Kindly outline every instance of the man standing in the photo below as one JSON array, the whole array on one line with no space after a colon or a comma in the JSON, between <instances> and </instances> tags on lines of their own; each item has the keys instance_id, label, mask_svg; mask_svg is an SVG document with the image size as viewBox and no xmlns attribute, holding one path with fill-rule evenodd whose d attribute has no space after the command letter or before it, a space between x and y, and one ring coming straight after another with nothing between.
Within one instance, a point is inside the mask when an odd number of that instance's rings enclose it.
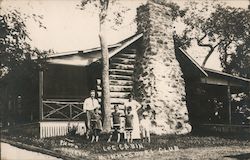
<instances>
[{"instance_id":1,"label":"man standing","mask_svg":"<svg viewBox=\"0 0 250 160\"><path fill-rule=\"evenodd\" d=\"M85 100L83 106L83 110L86 111L86 118L85 123L87 131L86 130L86 135L87 139L89 138L89 134L91 127L90 125L91 117L94 113L94 109L99 108L100 108L100 105L98 101L95 97L95 90L91 90L90 93L90 97L86 99Z\"/></svg>"}]
</instances>

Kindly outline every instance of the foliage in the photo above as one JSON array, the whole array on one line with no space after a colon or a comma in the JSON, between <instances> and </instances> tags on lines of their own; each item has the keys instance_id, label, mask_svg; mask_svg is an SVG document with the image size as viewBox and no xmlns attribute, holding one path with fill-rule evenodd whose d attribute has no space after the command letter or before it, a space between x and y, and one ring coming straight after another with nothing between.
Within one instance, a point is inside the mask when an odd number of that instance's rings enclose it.
<instances>
[{"instance_id":1,"label":"foliage","mask_svg":"<svg viewBox=\"0 0 250 160\"><path fill-rule=\"evenodd\" d=\"M30 45L29 45L27 41L32 39L30 39L30 38L25 24L27 19L32 18L37 22L39 23L39 26L45 28L38 19L42 18L39 15L39 17L33 14L32 16L25 15L16 10L6 10L5 12L1 13L0 18L0 61L0 70L1 72L0 77L2 77L7 73L14 70L22 65L27 60L31 60L31 56L36 56L41 57L45 55L45 52L41 52L37 49L32 49Z\"/></svg>"},{"instance_id":2,"label":"foliage","mask_svg":"<svg viewBox=\"0 0 250 160\"><path fill-rule=\"evenodd\" d=\"M32 19L39 24L40 27L45 28L40 21L42 17L34 14L30 16L30 15L21 14L18 10L6 10L1 12L0 19L0 80L4 85L4 83L9 85L9 92L16 90L16 92L19 92L18 88L22 88L22 82L25 82L26 77L27 78L34 81L35 80L34 76L35 70L39 69L39 65L44 64L47 51L39 51L37 48L33 49L28 42L28 40L31 40L25 24L28 19ZM38 59L32 60L32 56L38 57L36 58Z\"/></svg>"},{"instance_id":3,"label":"foliage","mask_svg":"<svg viewBox=\"0 0 250 160\"><path fill-rule=\"evenodd\" d=\"M218 51L220 52L220 57L222 66L226 72L238 75L239 76L247 77L249 74L249 64L250 66L249 57L249 49L250 43L249 39L250 21L250 11L238 8L226 7L227 8L218 7L211 17L215 21L219 21L211 23L213 28L212 32L217 35L222 40L218 47Z\"/></svg>"},{"instance_id":4,"label":"foliage","mask_svg":"<svg viewBox=\"0 0 250 160\"><path fill-rule=\"evenodd\" d=\"M222 63L225 72L226 72L239 76L247 78L250 78L250 59L249 48L249 44L247 45L243 44L245 45L241 45L237 46L235 54L232 54L230 58L231 58L230 61L225 64L226 63Z\"/></svg>"},{"instance_id":5,"label":"foliage","mask_svg":"<svg viewBox=\"0 0 250 160\"><path fill-rule=\"evenodd\" d=\"M30 15L23 14L16 10L9 10L5 8L4 11L1 7L0 24L0 104L2 111L6 113L2 116L8 116L9 112L16 112L11 110L6 107L9 102L15 102L18 95L22 96L22 109L23 113L29 113L33 112L33 107L39 97L34 97L38 91L37 92L38 80L38 71L41 67L45 63L47 51L41 51L36 48L32 48L29 43L30 39L28 29L27 31L26 23L28 20L32 20L36 22L41 28L45 28L40 20L42 19L42 17L34 14ZM15 116L11 116L11 118L16 118ZM32 57L36 57L36 59L32 59ZM28 118L27 116L24 118Z\"/></svg>"},{"instance_id":6,"label":"foliage","mask_svg":"<svg viewBox=\"0 0 250 160\"><path fill-rule=\"evenodd\" d=\"M70 136L75 136L77 131L78 127L77 125L70 125L70 122L68 125L68 131L67 135Z\"/></svg>"},{"instance_id":7,"label":"foliage","mask_svg":"<svg viewBox=\"0 0 250 160\"><path fill-rule=\"evenodd\" d=\"M192 0L187 6L185 10L185 14L181 20L185 25L185 28L181 34L175 34L176 45L179 46L189 47L191 45L191 41L196 41L198 46L208 48L209 50L203 62L203 67L205 66L208 59L215 51L219 51L220 55L221 64L224 69L224 71L241 76L246 77L249 75L249 45L250 15L250 11L241 8L237 8L226 6L219 2L215 1L211 2L205 1L199 3Z\"/></svg>"}]
</instances>

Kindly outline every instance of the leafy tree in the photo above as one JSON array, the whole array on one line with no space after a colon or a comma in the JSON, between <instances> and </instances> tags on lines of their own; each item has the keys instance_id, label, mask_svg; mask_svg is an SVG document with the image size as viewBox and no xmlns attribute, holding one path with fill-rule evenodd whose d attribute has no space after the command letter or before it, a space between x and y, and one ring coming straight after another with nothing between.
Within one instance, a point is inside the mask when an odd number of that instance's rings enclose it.
<instances>
[{"instance_id":1,"label":"leafy tree","mask_svg":"<svg viewBox=\"0 0 250 160\"><path fill-rule=\"evenodd\" d=\"M104 132L109 132L111 128L110 117L111 113L110 102L110 97L109 76L109 54L107 40L106 31L108 26L108 22L115 25L109 27L117 31L117 26L121 25L125 14L123 14L129 10L129 9L121 5L120 4L119 0L82 0L80 5L81 9L87 9L85 8L88 4L93 6L97 9L99 16L99 37L101 49L102 59L102 83L103 101L104 115L104 119L103 126ZM119 10L111 9L109 5L118 6ZM107 16L112 16L115 17L111 19Z\"/></svg>"},{"instance_id":2,"label":"leafy tree","mask_svg":"<svg viewBox=\"0 0 250 160\"><path fill-rule=\"evenodd\" d=\"M177 47L181 46L185 48L190 47L192 43L196 41L198 46L208 48L208 52L205 57L202 64L203 68L205 66L208 60L213 53L218 52L220 53L221 66L223 67L224 71L236 75L245 77L249 77L249 47L250 43L249 39L250 21L250 11L241 8L237 8L225 6L225 4L218 1L202 1L198 2L196 1L192 1L187 3L185 9L181 10L181 8L176 5L171 5L176 7L171 7L173 13L180 13L178 14L173 14L178 16L174 19L176 19L183 23L185 29L181 32L175 34L175 44ZM170 5L168 3L164 5ZM175 23L178 25L180 23Z\"/></svg>"},{"instance_id":3,"label":"leafy tree","mask_svg":"<svg viewBox=\"0 0 250 160\"><path fill-rule=\"evenodd\" d=\"M236 47L236 53L231 55L230 61L225 64L227 65L224 65L224 71L235 75L247 78L250 78L250 55L249 42L248 40L247 44L242 44Z\"/></svg>"},{"instance_id":4,"label":"leafy tree","mask_svg":"<svg viewBox=\"0 0 250 160\"><path fill-rule=\"evenodd\" d=\"M185 26L185 30L181 33L176 35L175 39L177 47L179 46L186 47L190 47L192 43L196 41L197 45L201 47L205 47L209 48L209 50L203 61L202 66L204 67L207 61L211 55L215 50L221 42L217 39L216 34L212 32L213 27L211 26L212 24L208 22L211 18L212 13L214 13L216 8L221 5L215 0L211 2L207 1L191 1L186 3L186 5L185 10L186 10L185 14L182 19L181 17L181 21Z\"/></svg>"},{"instance_id":5,"label":"leafy tree","mask_svg":"<svg viewBox=\"0 0 250 160\"><path fill-rule=\"evenodd\" d=\"M28 42L26 41L31 40L28 33L25 23L27 19L32 18L39 23L40 26L43 27L41 23L37 18L40 18L35 15L30 16L22 14L19 11L15 10L8 11L10 10L8 10L4 12L2 10L0 17L0 74L1 72L0 77L2 77L9 72L10 72L16 68L20 67L25 60L31 60L31 56L36 56L40 57L45 55L45 52L41 52L37 49L32 49Z\"/></svg>"},{"instance_id":6,"label":"leafy tree","mask_svg":"<svg viewBox=\"0 0 250 160\"><path fill-rule=\"evenodd\" d=\"M27 100L34 99L35 89L37 85L36 82L37 76L36 74L40 64L45 61L44 57L46 57L47 51L39 51L37 48L33 49L28 42L31 40L27 29L25 24L27 20L32 19L39 24L40 27L45 28L40 21L42 17L34 14L32 15L26 15L21 13L17 10L12 10L4 9L0 8L1 13L0 16L0 104L1 110L5 111L9 99L15 100L18 95L22 95ZM39 58L36 60L32 60L31 57L34 56ZM27 112L30 109L26 108Z\"/></svg>"},{"instance_id":7,"label":"leafy tree","mask_svg":"<svg viewBox=\"0 0 250 160\"><path fill-rule=\"evenodd\" d=\"M245 65L247 65L246 60L247 53L249 53L249 41L250 19L250 14L249 10L246 10L238 8L226 7L227 8L218 7L211 17L214 22L211 22L211 27L215 28L211 31L216 34L217 34L220 39L221 43L218 46L218 50L220 53L220 57L222 66L225 70L226 71L230 73L234 73L228 69L231 62L231 67L234 62L236 62L245 61ZM215 21L219 21L217 22L215 24ZM237 64L235 65L239 65L241 64ZM239 70L241 73L243 72Z\"/></svg>"}]
</instances>

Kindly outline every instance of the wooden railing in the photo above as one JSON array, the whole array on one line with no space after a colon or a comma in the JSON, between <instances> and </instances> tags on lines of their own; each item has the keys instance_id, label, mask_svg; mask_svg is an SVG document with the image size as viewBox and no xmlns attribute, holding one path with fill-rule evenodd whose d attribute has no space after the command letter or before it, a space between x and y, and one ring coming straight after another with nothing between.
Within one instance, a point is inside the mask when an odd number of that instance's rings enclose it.
<instances>
[{"instance_id":1,"label":"wooden railing","mask_svg":"<svg viewBox=\"0 0 250 160\"><path fill-rule=\"evenodd\" d=\"M43 104L42 107L42 120L77 120L81 119L83 112L84 114L83 107L83 103L79 102L67 102L48 100L43 100L42 103Z\"/></svg>"}]
</instances>

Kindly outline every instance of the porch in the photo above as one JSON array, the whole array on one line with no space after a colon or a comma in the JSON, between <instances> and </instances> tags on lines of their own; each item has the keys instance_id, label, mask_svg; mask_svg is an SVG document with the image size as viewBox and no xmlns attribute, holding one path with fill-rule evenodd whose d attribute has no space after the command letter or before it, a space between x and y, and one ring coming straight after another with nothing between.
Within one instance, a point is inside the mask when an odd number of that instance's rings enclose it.
<instances>
[{"instance_id":1,"label":"porch","mask_svg":"<svg viewBox=\"0 0 250 160\"><path fill-rule=\"evenodd\" d=\"M84 122L82 121L40 121L42 122L37 122L24 124L15 126L8 127L2 130L2 132L8 132L12 134L16 134L25 136L30 137L43 138L59 136L64 136L68 134L69 125L70 126L76 126L77 128L77 134L83 135L86 131L86 127Z\"/></svg>"},{"instance_id":2,"label":"porch","mask_svg":"<svg viewBox=\"0 0 250 160\"><path fill-rule=\"evenodd\" d=\"M248 79L217 71L205 68L203 69L208 73L208 77L204 77L200 79L200 83L201 87L206 90L206 98L207 98L209 102L208 107L214 111L208 113L210 113L211 114L219 114L213 116L221 116L221 120L213 122L214 123L218 124L219 123L229 125L240 125L244 124L246 125L250 125L249 121L241 122L237 121L237 119L241 117L236 117L241 115L240 114L237 110L237 108L250 108L250 105L248 101L244 106L240 106L233 103L234 100L233 95L236 96L239 94L244 94L249 96L250 94L250 79ZM214 101L216 102L211 102Z\"/></svg>"},{"instance_id":3,"label":"porch","mask_svg":"<svg viewBox=\"0 0 250 160\"><path fill-rule=\"evenodd\" d=\"M250 132L250 125L242 125L226 124L202 124L197 128L201 131L206 132L222 133L225 134L229 133L232 134L230 133L237 134L249 134Z\"/></svg>"},{"instance_id":4,"label":"porch","mask_svg":"<svg viewBox=\"0 0 250 160\"><path fill-rule=\"evenodd\" d=\"M60 132L57 123L62 122L62 126L66 126L66 122L69 122L73 124L76 122L81 122L80 128L85 133L85 127L83 123L85 119L83 108L83 102L89 95L89 90L96 90L97 94L96 97L101 105L102 107L102 100L101 73L102 69L100 64L101 52L100 48L95 48L89 50L72 52L70 53L63 53L49 56L47 61L48 63L47 68L40 69L39 76L39 111L40 137L55 136L65 134L65 132ZM142 37L142 33L131 37L115 45L109 46L110 62L110 81L111 109L114 104L122 105L127 99L132 90L132 83L133 70L135 61L136 47L134 43ZM124 108L120 107L122 112ZM125 123L123 119L121 123Z\"/></svg>"},{"instance_id":5,"label":"porch","mask_svg":"<svg viewBox=\"0 0 250 160\"><path fill-rule=\"evenodd\" d=\"M188 107L190 121L193 126L194 130L200 131L231 132L236 132L241 133L245 132L250 133L250 122L242 112L238 113L237 108L243 107L237 104L236 104L234 99L236 95L241 94L250 95L250 79L245 78L232 75L227 73L205 68L200 66L191 56L179 47L176 51L177 56L183 71L186 88L186 99ZM243 106L246 108L250 109L250 101Z\"/></svg>"}]
</instances>

